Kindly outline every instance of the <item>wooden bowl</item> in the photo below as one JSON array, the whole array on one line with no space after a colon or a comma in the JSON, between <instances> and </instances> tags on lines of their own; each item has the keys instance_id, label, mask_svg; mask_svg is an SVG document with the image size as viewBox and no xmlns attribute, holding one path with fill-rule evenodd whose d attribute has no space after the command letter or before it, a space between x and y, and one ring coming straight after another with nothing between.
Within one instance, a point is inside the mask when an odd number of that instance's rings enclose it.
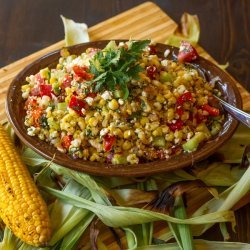
<instances>
[{"instance_id":1,"label":"wooden bowl","mask_svg":"<svg viewBox=\"0 0 250 250\"><path fill-rule=\"evenodd\" d=\"M227 140L232 136L239 123L230 116L232 115L226 114L224 126L217 137L207 142L200 148L196 151L192 153L182 153L178 156L174 156L167 160L160 160L148 163L143 163L135 165L114 165L105 163L85 161L81 159L74 160L67 155L58 151L55 147L37 138L27 135L26 128L24 124L25 111L24 108L24 101L21 94L21 87L25 82L25 77L36 73L41 69L47 67L55 67L60 56L60 50L50 53L35 61L22 70L14 79L10 85L7 96L6 106L8 118L19 138L29 147L47 159L52 159L55 154L54 162L63 166L76 170L95 175L108 176L142 176L155 174L174 170L190 166L206 158L212 154ZM222 83L220 87L223 95L227 102L239 108L242 107L241 97L234 80L226 73L210 62L200 57L195 62L200 68L205 70L207 77L211 79L217 76L220 78ZM97 41L77 45L67 48L73 54L79 54L85 51L89 47L104 48L109 41ZM170 50L169 58L178 53L178 49L173 47L161 44L156 45L158 55L162 57L166 49Z\"/></svg>"}]
</instances>

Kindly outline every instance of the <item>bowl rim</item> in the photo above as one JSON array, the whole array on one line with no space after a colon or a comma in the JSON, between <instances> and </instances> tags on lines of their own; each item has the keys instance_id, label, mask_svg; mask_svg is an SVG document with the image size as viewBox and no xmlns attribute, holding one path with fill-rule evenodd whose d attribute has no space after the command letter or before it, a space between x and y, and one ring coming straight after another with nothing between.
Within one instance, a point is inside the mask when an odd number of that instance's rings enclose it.
<instances>
[{"instance_id":1,"label":"bowl rim","mask_svg":"<svg viewBox=\"0 0 250 250\"><path fill-rule=\"evenodd\" d=\"M46 142L38 140L38 138L27 135L24 124L20 124L20 119L17 119L18 115L17 112L19 107L14 108L13 95L22 84L19 80L25 76L35 65L41 65L41 63L55 56L59 56L61 49L51 52L35 60L18 73L12 81L8 89L7 96L5 104L7 117L15 132L24 144L45 158L63 166L72 169L94 175L107 176L125 176L130 177L144 176L166 172L190 166L206 158L216 151L206 144L213 144L217 149L227 140L232 136L238 125L238 122L231 115L227 114L229 123L223 135L209 141L200 149L192 153L182 153L178 156L174 156L167 160L155 161L152 162L128 165L127 164L115 165L105 163L86 161L82 159L74 160L64 153L59 152L55 147ZM199 57L196 63L200 64L204 64L214 72L218 72L227 80L223 83L230 87L234 95L234 103L238 108L242 108L242 103L241 96L237 87L236 82L227 72L223 71L214 64L202 57ZM80 44L68 47L66 48L70 51L80 49L83 53L88 47L99 46L102 48L111 40L100 40ZM178 48L160 43L156 43L156 46L171 50L177 52ZM112 39L117 42L123 42L129 40ZM49 149L46 153L44 149L45 148Z\"/></svg>"}]
</instances>

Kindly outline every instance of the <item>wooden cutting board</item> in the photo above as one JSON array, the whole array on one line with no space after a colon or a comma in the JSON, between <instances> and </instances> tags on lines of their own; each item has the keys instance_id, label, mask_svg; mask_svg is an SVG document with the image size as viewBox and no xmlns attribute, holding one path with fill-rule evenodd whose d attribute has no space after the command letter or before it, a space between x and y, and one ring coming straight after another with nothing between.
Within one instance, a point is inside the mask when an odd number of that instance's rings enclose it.
<instances>
[{"instance_id":1,"label":"wooden cutting board","mask_svg":"<svg viewBox=\"0 0 250 250\"><path fill-rule=\"evenodd\" d=\"M155 4L151 2L147 2L122 13L96 25L89 28L89 34L92 41L96 40L113 39L129 39L130 37L134 39L151 39L157 42L164 43L169 35L173 33L177 28L177 24ZM54 50L61 49L64 45L64 41L61 41L50 46L12 63L0 69L0 121L6 118L4 103L5 105L6 93L10 83L15 76L27 65L38 58ZM250 110L250 94L239 84L237 84L242 96L245 110ZM199 46L198 51L200 55L214 62L215 62L207 52L200 47Z\"/></svg>"}]
</instances>

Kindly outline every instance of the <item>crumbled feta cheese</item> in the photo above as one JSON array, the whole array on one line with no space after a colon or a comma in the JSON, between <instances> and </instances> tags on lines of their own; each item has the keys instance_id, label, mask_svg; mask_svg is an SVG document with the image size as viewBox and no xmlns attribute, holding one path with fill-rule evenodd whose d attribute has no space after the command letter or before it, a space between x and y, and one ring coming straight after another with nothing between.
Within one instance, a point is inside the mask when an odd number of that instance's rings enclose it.
<instances>
[{"instance_id":1,"label":"crumbled feta cheese","mask_svg":"<svg viewBox=\"0 0 250 250\"><path fill-rule=\"evenodd\" d=\"M39 104L39 106L44 107L48 106L51 99L49 96L45 95L44 96L43 95Z\"/></svg>"},{"instance_id":2,"label":"crumbled feta cheese","mask_svg":"<svg viewBox=\"0 0 250 250\"><path fill-rule=\"evenodd\" d=\"M36 127L32 126L27 129L27 134L31 136L35 136L37 131Z\"/></svg>"},{"instance_id":3,"label":"crumbled feta cheese","mask_svg":"<svg viewBox=\"0 0 250 250\"><path fill-rule=\"evenodd\" d=\"M100 135L101 137L108 133L108 129L107 128L103 128L100 132Z\"/></svg>"},{"instance_id":4,"label":"crumbled feta cheese","mask_svg":"<svg viewBox=\"0 0 250 250\"><path fill-rule=\"evenodd\" d=\"M125 104L124 103L124 100L122 99L118 99L118 103L121 105Z\"/></svg>"},{"instance_id":5,"label":"crumbled feta cheese","mask_svg":"<svg viewBox=\"0 0 250 250\"><path fill-rule=\"evenodd\" d=\"M93 106L92 105L94 101L95 100L91 97L87 97L86 99L85 97L85 100L88 104L89 106Z\"/></svg>"},{"instance_id":6,"label":"crumbled feta cheese","mask_svg":"<svg viewBox=\"0 0 250 250\"><path fill-rule=\"evenodd\" d=\"M165 67L168 66L168 60L164 59L166 60L163 60L161 61L161 65Z\"/></svg>"},{"instance_id":7,"label":"crumbled feta cheese","mask_svg":"<svg viewBox=\"0 0 250 250\"><path fill-rule=\"evenodd\" d=\"M86 110L87 109L82 108L81 110L82 114L85 114Z\"/></svg>"},{"instance_id":8,"label":"crumbled feta cheese","mask_svg":"<svg viewBox=\"0 0 250 250\"><path fill-rule=\"evenodd\" d=\"M142 91L141 95L144 97L147 97L148 96L147 92L143 91Z\"/></svg>"},{"instance_id":9,"label":"crumbled feta cheese","mask_svg":"<svg viewBox=\"0 0 250 250\"><path fill-rule=\"evenodd\" d=\"M71 145L74 147L79 147L81 144L81 140L79 139L75 139L71 141Z\"/></svg>"},{"instance_id":10,"label":"crumbled feta cheese","mask_svg":"<svg viewBox=\"0 0 250 250\"><path fill-rule=\"evenodd\" d=\"M102 93L101 97L105 100L109 100L112 99L112 93L109 91L104 91L106 92Z\"/></svg>"}]
</instances>

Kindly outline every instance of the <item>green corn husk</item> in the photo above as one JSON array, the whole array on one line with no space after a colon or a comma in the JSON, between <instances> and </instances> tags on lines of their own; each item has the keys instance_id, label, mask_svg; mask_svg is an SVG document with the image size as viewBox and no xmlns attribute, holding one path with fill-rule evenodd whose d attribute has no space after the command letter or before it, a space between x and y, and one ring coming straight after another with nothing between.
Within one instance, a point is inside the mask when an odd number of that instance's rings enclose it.
<instances>
[{"instance_id":1,"label":"green corn husk","mask_svg":"<svg viewBox=\"0 0 250 250\"><path fill-rule=\"evenodd\" d=\"M102 222L108 226L113 227L125 227L131 225L146 223L160 220L167 221L174 223L189 224L201 224L221 222L230 222L235 223L235 219L233 211L222 211L183 220L184 219L179 219L163 214L155 212L137 208L127 207L107 206L90 201L74 195L65 193L48 187L41 187L41 190L48 192L50 194L75 206L89 210L96 214Z\"/></svg>"},{"instance_id":2,"label":"green corn husk","mask_svg":"<svg viewBox=\"0 0 250 250\"><path fill-rule=\"evenodd\" d=\"M181 239L182 249L188 250L192 250L196 249L194 247L193 239L190 227L190 225L184 224L177 224L177 228ZM176 218L185 219L187 218L186 210L184 206L183 200L181 195L176 197L174 207L174 215Z\"/></svg>"}]
</instances>

